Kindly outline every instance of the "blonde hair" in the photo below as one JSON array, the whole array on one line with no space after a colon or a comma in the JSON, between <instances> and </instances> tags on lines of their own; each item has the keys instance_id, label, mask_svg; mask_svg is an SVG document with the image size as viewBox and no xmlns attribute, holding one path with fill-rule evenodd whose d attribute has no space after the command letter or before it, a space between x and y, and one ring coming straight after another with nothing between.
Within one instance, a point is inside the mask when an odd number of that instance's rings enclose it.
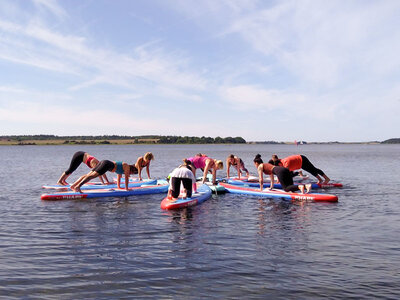
<instances>
[{"instance_id":1,"label":"blonde hair","mask_svg":"<svg viewBox=\"0 0 400 300\"><path fill-rule=\"evenodd\" d=\"M143 157L146 161L154 160L154 156L151 152L147 152Z\"/></svg>"},{"instance_id":2,"label":"blonde hair","mask_svg":"<svg viewBox=\"0 0 400 300\"><path fill-rule=\"evenodd\" d=\"M215 160L215 163L217 167L217 169L223 169L223 162L220 160Z\"/></svg>"}]
</instances>

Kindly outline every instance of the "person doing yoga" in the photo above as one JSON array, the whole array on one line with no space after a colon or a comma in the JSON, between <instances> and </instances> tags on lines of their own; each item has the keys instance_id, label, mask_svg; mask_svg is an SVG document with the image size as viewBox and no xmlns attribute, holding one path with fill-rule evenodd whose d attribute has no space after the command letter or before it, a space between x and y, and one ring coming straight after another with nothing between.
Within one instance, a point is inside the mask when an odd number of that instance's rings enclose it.
<instances>
[{"instance_id":1,"label":"person doing yoga","mask_svg":"<svg viewBox=\"0 0 400 300\"><path fill-rule=\"evenodd\" d=\"M276 175L281 185L283 190L287 192L294 192L298 190L302 193L306 190L307 194L311 189L311 184L302 185L304 184L295 185L293 182L293 178L292 175L288 169L284 167L279 166L275 166L269 163L264 163L262 159L260 154L257 154L254 159L254 164L257 169L259 177L260 189L262 192L264 183L263 174L270 175L270 189L273 189L274 185L274 175Z\"/></svg>"}]
</instances>

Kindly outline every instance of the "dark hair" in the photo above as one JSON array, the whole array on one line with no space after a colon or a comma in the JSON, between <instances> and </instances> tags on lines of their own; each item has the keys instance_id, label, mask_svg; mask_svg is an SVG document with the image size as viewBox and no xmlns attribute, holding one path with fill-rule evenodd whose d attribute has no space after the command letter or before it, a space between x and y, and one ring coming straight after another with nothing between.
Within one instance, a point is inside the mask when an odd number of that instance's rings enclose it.
<instances>
[{"instance_id":1,"label":"dark hair","mask_svg":"<svg viewBox=\"0 0 400 300\"><path fill-rule=\"evenodd\" d=\"M230 153L229 158L233 159L235 157L233 156L235 155L231 154Z\"/></svg>"},{"instance_id":2,"label":"dark hair","mask_svg":"<svg viewBox=\"0 0 400 300\"><path fill-rule=\"evenodd\" d=\"M279 159L278 156L279 155L273 154L272 157L274 159Z\"/></svg>"},{"instance_id":3,"label":"dark hair","mask_svg":"<svg viewBox=\"0 0 400 300\"><path fill-rule=\"evenodd\" d=\"M263 159L262 161L261 156L260 154L257 154L254 159L253 161L256 163L260 164L263 163Z\"/></svg>"},{"instance_id":4,"label":"dark hair","mask_svg":"<svg viewBox=\"0 0 400 300\"><path fill-rule=\"evenodd\" d=\"M179 167L183 167L182 166L187 168L192 171L193 171L194 166L193 166L191 161L186 159L183 159L184 164Z\"/></svg>"}]
</instances>

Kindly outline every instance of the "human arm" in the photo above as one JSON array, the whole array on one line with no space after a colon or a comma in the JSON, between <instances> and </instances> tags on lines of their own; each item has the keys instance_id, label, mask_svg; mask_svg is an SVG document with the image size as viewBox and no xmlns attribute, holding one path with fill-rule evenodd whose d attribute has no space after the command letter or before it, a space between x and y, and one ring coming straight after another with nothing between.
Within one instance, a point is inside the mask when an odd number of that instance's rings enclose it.
<instances>
[{"instance_id":1,"label":"human arm","mask_svg":"<svg viewBox=\"0 0 400 300\"><path fill-rule=\"evenodd\" d=\"M206 162L206 163L203 174L203 178L202 183L204 184L207 178L207 176L208 172L211 167L211 164L214 162L210 159L209 158ZM213 174L213 182L214 180L214 172Z\"/></svg>"},{"instance_id":2,"label":"human arm","mask_svg":"<svg viewBox=\"0 0 400 300\"><path fill-rule=\"evenodd\" d=\"M230 160L229 157L226 161L227 171L227 177L229 180L230 174Z\"/></svg>"},{"instance_id":3,"label":"human arm","mask_svg":"<svg viewBox=\"0 0 400 300\"><path fill-rule=\"evenodd\" d=\"M111 183L105 173L103 176L102 174L103 179L105 180L106 184L111 184Z\"/></svg>"},{"instance_id":4,"label":"human arm","mask_svg":"<svg viewBox=\"0 0 400 300\"><path fill-rule=\"evenodd\" d=\"M212 170L212 181L213 185L216 185L216 175L217 169L214 167Z\"/></svg>"},{"instance_id":5,"label":"human arm","mask_svg":"<svg viewBox=\"0 0 400 300\"><path fill-rule=\"evenodd\" d=\"M197 192L197 188L196 179L194 175L193 176L193 172L191 172L190 177L190 178L192 181L192 185L193 193L196 193Z\"/></svg>"},{"instance_id":6,"label":"human arm","mask_svg":"<svg viewBox=\"0 0 400 300\"><path fill-rule=\"evenodd\" d=\"M146 167L146 171L148 176L148 179L150 179L150 172L149 168L150 164L150 161L149 161Z\"/></svg>"},{"instance_id":7,"label":"human arm","mask_svg":"<svg viewBox=\"0 0 400 300\"><path fill-rule=\"evenodd\" d=\"M274 179L274 174L271 173L270 176L270 189L272 190L274 187L274 181L275 177Z\"/></svg>"},{"instance_id":8,"label":"human arm","mask_svg":"<svg viewBox=\"0 0 400 300\"><path fill-rule=\"evenodd\" d=\"M129 188L129 178L130 176L129 172L125 172L125 188L128 192Z\"/></svg>"},{"instance_id":9,"label":"human arm","mask_svg":"<svg viewBox=\"0 0 400 300\"><path fill-rule=\"evenodd\" d=\"M117 186L120 190L121 186L120 188L121 178L121 174L117 174Z\"/></svg>"},{"instance_id":10,"label":"human arm","mask_svg":"<svg viewBox=\"0 0 400 300\"><path fill-rule=\"evenodd\" d=\"M142 179L141 174L142 168L141 164L142 160L142 157L139 157L137 160L136 164L135 165L138 171L138 177L141 182Z\"/></svg>"},{"instance_id":11,"label":"human arm","mask_svg":"<svg viewBox=\"0 0 400 300\"><path fill-rule=\"evenodd\" d=\"M259 178L260 187L260 191L264 190L263 189L263 182L264 184L263 177L263 166L264 165L260 164L257 169Z\"/></svg>"}]
</instances>

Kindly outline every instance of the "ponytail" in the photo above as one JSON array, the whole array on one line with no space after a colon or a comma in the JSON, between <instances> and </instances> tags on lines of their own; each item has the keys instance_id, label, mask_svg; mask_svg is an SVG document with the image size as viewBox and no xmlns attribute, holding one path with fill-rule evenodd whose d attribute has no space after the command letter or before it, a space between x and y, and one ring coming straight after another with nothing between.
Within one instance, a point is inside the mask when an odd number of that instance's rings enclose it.
<instances>
[{"instance_id":1,"label":"ponytail","mask_svg":"<svg viewBox=\"0 0 400 300\"><path fill-rule=\"evenodd\" d=\"M263 163L263 159L262 161L261 156L260 154L257 154L254 159L254 161L253 159L254 163L261 164Z\"/></svg>"}]
</instances>

